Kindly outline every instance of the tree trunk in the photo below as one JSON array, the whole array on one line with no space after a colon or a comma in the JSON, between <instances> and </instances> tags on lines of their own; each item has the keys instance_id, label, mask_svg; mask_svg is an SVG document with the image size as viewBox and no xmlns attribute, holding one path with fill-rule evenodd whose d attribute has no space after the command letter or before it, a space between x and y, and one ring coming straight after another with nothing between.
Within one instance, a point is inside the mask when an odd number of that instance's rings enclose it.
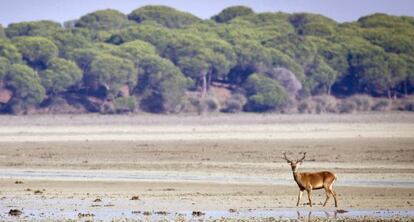
<instances>
[{"instance_id":1,"label":"tree trunk","mask_svg":"<svg viewBox=\"0 0 414 222\"><path fill-rule=\"evenodd\" d=\"M205 98L205 96L207 92L207 75L205 75L207 74L203 75L202 80L202 92L201 97L204 98Z\"/></svg>"},{"instance_id":2,"label":"tree trunk","mask_svg":"<svg viewBox=\"0 0 414 222\"><path fill-rule=\"evenodd\" d=\"M212 74L210 73L206 74L208 75L207 78L208 82L207 80L207 90L210 90L210 86L212 85Z\"/></svg>"},{"instance_id":3,"label":"tree trunk","mask_svg":"<svg viewBox=\"0 0 414 222\"><path fill-rule=\"evenodd\" d=\"M331 94L331 86L330 84L327 88L327 92L330 97Z\"/></svg>"}]
</instances>

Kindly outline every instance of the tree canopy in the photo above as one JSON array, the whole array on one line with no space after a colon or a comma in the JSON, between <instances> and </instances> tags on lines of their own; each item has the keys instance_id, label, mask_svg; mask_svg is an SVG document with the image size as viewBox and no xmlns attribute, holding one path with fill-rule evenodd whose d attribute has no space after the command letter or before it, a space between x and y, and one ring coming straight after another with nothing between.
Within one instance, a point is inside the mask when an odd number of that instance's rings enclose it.
<instances>
[{"instance_id":1,"label":"tree canopy","mask_svg":"<svg viewBox=\"0 0 414 222\"><path fill-rule=\"evenodd\" d=\"M135 21L139 23L146 21L154 21L166 27L171 28L181 28L196 22L200 21L200 19L193 15L189 13L179 11L173 8L165 6L145 6L132 11L128 16L128 18Z\"/></svg>"},{"instance_id":2,"label":"tree canopy","mask_svg":"<svg viewBox=\"0 0 414 222\"><path fill-rule=\"evenodd\" d=\"M362 17L356 21L340 23L319 14L273 12L257 13L245 6L234 6L226 8L209 19L201 19L191 14L166 6L151 5L138 8L127 14L111 9L99 10L61 24L47 20L12 23L6 27L0 26L0 89L8 95L0 105L0 112L23 113L44 108L53 103L53 98L85 110L104 113L144 111L158 113L168 113L201 110L245 111L260 112L285 111L294 107L299 111L311 106L311 99L331 97L342 100L364 94L377 98L410 98L414 91L414 17L397 16L378 13ZM210 106L206 110L201 106Z\"/></svg>"},{"instance_id":3,"label":"tree canopy","mask_svg":"<svg viewBox=\"0 0 414 222\"><path fill-rule=\"evenodd\" d=\"M126 27L130 22L124 14L116 10L110 9L106 9L108 10L101 10L93 12L81 17L78 21L75 22L75 27L86 28L94 30L95 30L118 29Z\"/></svg>"},{"instance_id":4,"label":"tree canopy","mask_svg":"<svg viewBox=\"0 0 414 222\"><path fill-rule=\"evenodd\" d=\"M212 19L220 23L227 22L239 16L243 16L251 14L255 13L254 12L251 8L243 6L234 6L226 8L217 15L213 16Z\"/></svg>"}]
</instances>

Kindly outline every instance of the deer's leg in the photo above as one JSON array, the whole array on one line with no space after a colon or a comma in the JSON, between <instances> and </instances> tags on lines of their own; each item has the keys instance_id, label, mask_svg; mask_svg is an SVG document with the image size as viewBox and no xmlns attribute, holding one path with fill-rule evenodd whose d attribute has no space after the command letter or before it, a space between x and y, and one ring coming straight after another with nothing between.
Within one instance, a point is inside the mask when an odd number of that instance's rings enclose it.
<instances>
[{"instance_id":1,"label":"deer's leg","mask_svg":"<svg viewBox=\"0 0 414 222\"><path fill-rule=\"evenodd\" d=\"M297 205L298 207L303 193L303 190L299 190L298 198Z\"/></svg>"},{"instance_id":2,"label":"deer's leg","mask_svg":"<svg viewBox=\"0 0 414 222\"><path fill-rule=\"evenodd\" d=\"M325 187L326 197L326 199L323 205L324 207L326 205L330 197L329 196L330 192L331 193L328 187Z\"/></svg>"},{"instance_id":3,"label":"deer's leg","mask_svg":"<svg viewBox=\"0 0 414 222\"><path fill-rule=\"evenodd\" d=\"M339 206L337 205L336 192L332 190L334 189L330 189L330 191L333 197L334 197L335 207Z\"/></svg>"},{"instance_id":4,"label":"deer's leg","mask_svg":"<svg viewBox=\"0 0 414 222\"><path fill-rule=\"evenodd\" d=\"M330 186L329 185L329 190L333 197L334 197L335 207L339 206L337 204L336 193L333 189L333 184L334 180Z\"/></svg>"},{"instance_id":5,"label":"deer's leg","mask_svg":"<svg viewBox=\"0 0 414 222\"><path fill-rule=\"evenodd\" d=\"M311 194L311 190L313 189L307 189L308 198L310 207L312 207Z\"/></svg>"}]
</instances>

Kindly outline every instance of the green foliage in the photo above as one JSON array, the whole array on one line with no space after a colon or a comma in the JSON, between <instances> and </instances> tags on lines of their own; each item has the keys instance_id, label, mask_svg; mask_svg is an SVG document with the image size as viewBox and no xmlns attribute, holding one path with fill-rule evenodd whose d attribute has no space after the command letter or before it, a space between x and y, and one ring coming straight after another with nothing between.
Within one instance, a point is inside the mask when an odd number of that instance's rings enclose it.
<instances>
[{"instance_id":1,"label":"green foliage","mask_svg":"<svg viewBox=\"0 0 414 222\"><path fill-rule=\"evenodd\" d=\"M372 28L364 31L362 35L365 38L373 44L377 45L383 48L386 52L401 53L406 53L404 54L414 55L414 41L411 40L414 38L414 26L410 28L386 28L382 27L378 28Z\"/></svg>"},{"instance_id":2,"label":"green foliage","mask_svg":"<svg viewBox=\"0 0 414 222\"><path fill-rule=\"evenodd\" d=\"M53 40L58 47L59 49L59 55L63 57L68 59L72 57L75 50L78 49L83 49L88 47L91 43L90 44L90 40L86 35L85 37L85 33L79 32L72 30L64 30L58 32L53 36Z\"/></svg>"},{"instance_id":3,"label":"green foliage","mask_svg":"<svg viewBox=\"0 0 414 222\"><path fill-rule=\"evenodd\" d=\"M386 95L391 96L390 94L400 82L404 81L407 76L406 62L398 56L394 54L387 53L381 48L362 40L354 41L349 50L348 61L350 66L347 80L354 83L352 85L349 83L344 83L352 86L351 92L365 92L377 95Z\"/></svg>"},{"instance_id":4,"label":"green foliage","mask_svg":"<svg viewBox=\"0 0 414 222\"><path fill-rule=\"evenodd\" d=\"M182 30L184 30L190 33L194 33L194 34L212 37L219 37L217 30L221 25L222 24L217 24L217 23L211 20L202 20L204 21L197 22L183 28Z\"/></svg>"},{"instance_id":5,"label":"green foliage","mask_svg":"<svg viewBox=\"0 0 414 222\"><path fill-rule=\"evenodd\" d=\"M250 75L243 87L246 91L248 102L246 106L246 110L257 111L267 111L279 109L283 108L287 104L288 100L288 96L287 94L277 81L265 76L265 75L259 73L255 73Z\"/></svg>"},{"instance_id":6,"label":"green foliage","mask_svg":"<svg viewBox=\"0 0 414 222\"><path fill-rule=\"evenodd\" d=\"M233 7L229 7L223 10L217 15L216 15L211 18L217 22L222 23L227 22L237 17L247 15L255 13L254 12L251 8L243 6L231 6Z\"/></svg>"},{"instance_id":7,"label":"green foliage","mask_svg":"<svg viewBox=\"0 0 414 222\"><path fill-rule=\"evenodd\" d=\"M19 101L23 102L27 105L31 105L38 104L42 101L45 95L45 90L41 84L39 76L29 67L25 65L18 64L11 65L7 74L5 78L6 78L7 86L11 88L14 92L13 97L13 101L15 102Z\"/></svg>"},{"instance_id":8,"label":"green foliage","mask_svg":"<svg viewBox=\"0 0 414 222\"><path fill-rule=\"evenodd\" d=\"M338 76L338 72L333 69L328 65L326 64L322 58L317 57L313 63L306 67L306 84L309 88L312 94L316 94L325 93L330 94L330 90L335 81L337 76Z\"/></svg>"},{"instance_id":9,"label":"green foliage","mask_svg":"<svg viewBox=\"0 0 414 222\"><path fill-rule=\"evenodd\" d=\"M21 62L22 58L22 56L18 50L9 40L5 39L0 39L0 56L7 58L11 63L17 63Z\"/></svg>"},{"instance_id":10,"label":"green foliage","mask_svg":"<svg viewBox=\"0 0 414 222\"><path fill-rule=\"evenodd\" d=\"M306 13L298 13L296 14L292 14L289 19L289 20L295 28L297 33L300 35L327 36L332 35L335 31L336 26L336 22L333 20L323 16L314 14Z\"/></svg>"},{"instance_id":11,"label":"green foliage","mask_svg":"<svg viewBox=\"0 0 414 222\"><path fill-rule=\"evenodd\" d=\"M156 48L152 45L149 43L145 42L141 40L136 40L134 41L128 42L121 45L120 45L118 49L112 53L116 55L123 58L127 58L134 62L137 66L140 62L140 60L147 56L156 55Z\"/></svg>"},{"instance_id":12,"label":"green foliage","mask_svg":"<svg viewBox=\"0 0 414 222\"><path fill-rule=\"evenodd\" d=\"M279 50L286 54L295 60L300 64L304 66L312 62L317 54L317 49L316 45L311 38L307 37L299 36L291 33L286 35L281 36L275 39L272 39L265 43L265 46L274 48Z\"/></svg>"},{"instance_id":13,"label":"green foliage","mask_svg":"<svg viewBox=\"0 0 414 222\"><path fill-rule=\"evenodd\" d=\"M258 32L252 27L249 26L251 25L248 21L235 19L236 21L226 24L219 26L216 31L220 37L234 45L240 42L248 40L255 40L259 38Z\"/></svg>"},{"instance_id":14,"label":"green foliage","mask_svg":"<svg viewBox=\"0 0 414 222\"><path fill-rule=\"evenodd\" d=\"M135 86L137 82L137 74L135 70L134 65L131 61L114 56L106 54L99 54L92 60L86 73L84 73L84 83L89 87L94 90L100 89L98 87L103 87L109 91L113 95L115 95L121 86L124 85Z\"/></svg>"},{"instance_id":15,"label":"green foliage","mask_svg":"<svg viewBox=\"0 0 414 222\"><path fill-rule=\"evenodd\" d=\"M76 27L86 28L94 30L99 30L118 29L123 28L131 24L128 20L126 16L122 13L116 10L108 9L104 10L101 10L93 12L81 17L75 24L75 28Z\"/></svg>"},{"instance_id":16,"label":"green foliage","mask_svg":"<svg viewBox=\"0 0 414 222\"><path fill-rule=\"evenodd\" d=\"M228 43L218 38L206 38L204 41L205 46L211 51L211 56L208 60L211 68L210 72L212 76L211 78L214 80L222 79L226 79L227 75L232 67L236 64L236 55L232 46Z\"/></svg>"},{"instance_id":17,"label":"green foliage","mask_svg":"<svg viewBox=\"0 0 414 222\"><path fill-rule=\"evenodd\" d=\"M6 33L9 38L14 38L20 36L38 36L49 37L53 35L55 33L62 29L62 26L58 23L53 21L43 20L42 21L28 22L13 23L8 26L6 30Z\"/></svg>"},{"instance_id":18,"label":"green foliage","mask_svg":"<svg viewBox=\"0 0 414 222\"><path fill-rule=\"evenodd\" d=\"M196 22L200 21L200 19L189 13L179 11L173 8L165 6L145 6L132 11L128 16L128 18L137 22L140 23L147 20L154 21L166 27L171 28L181 28L192 24Z\"/></svg>"},{"instance_id":19,"label":"green foliage","mask_svg":"<svg viewBox=\"0 0 414 222\"><path fill-rule=\"evenodd\" d=\"M58 56L58 47L50 40L44 37L19 37L15 39L15 43L17 47L22 54L24 60L26 60L29 64L37 69L41 69L45 68L48 61L54 57Z\"/></svg>"},{"instance_id":20,"label":"green foliage","mask_svg":"<svg viewBox=\"0 0 414 222\"><path fill-rule=\"evenodd\" d=\"M67 60L59 58L54 58L49 61L47 65L47 69L43 71L39 74L41 79L41 82L47 92L54 95L65 91L71 86L76 84L82 80L82 72L74 62Z\"/></svg>"},{"instance_id":21,"label":"green foliage","mask_svg":"<svg viewBox=\"0 0 414 222\"><path fill-rule=\"evenodd\" d=\"M0 23L0 39L5 38L6 38L6 35L3 27Z\"/></svg>"},{"instance_id":22,"label":"green foliage","mask_svg":"<svg viewBox=\"0 0 414 222\"><path fill-rule=\"evenodd\" d=\"M356 47L351 48L348 58L350 66L350 74L355 76L358 80L357 91L360 92L366 92L373 89L372 86L378 85L383 91L385 84L385 82L378 78L387 72L386 68L385 59L385 52L381 48L373 46L368 43L361 42L360 46L355 45Z\"/></svg>"},{"instance_id":23,"label":"green foliage","mask_svg":"<svg viewBox=\"0 0 414 222\"><path fill-rule=\"evenodd\" d=\"M227 74L236 62L235 54L231 45L228 43L216 37L209 36L203 39L196 35L185 32L177 32L174 39L169 42L163 53L163 55L167 57L177 65L185 75L191 78L195 81L196 85L200 85L204 82L203 86L204 90L214 80L225 79Z\"/></svg>"},{"instance_id":24,"label":"green foliage","mask_svg":"<svg viewBox=\"0 0 414 222\"><path fill-rule=\"evenodd\" d=\"M71 59L76 62L77 65L82 69L84 73L88 71L89 68L92 61L100 54L99 50L92 48L86 48L82 49L75 49L72 55Z\"/></svg>"},{"instance_id":25,"label":"green foliage","mask_svg":"<svg viewBox=\"0 0 414 222\"><path fill-rule=\"evenodd\" d=\"M403 55L399 57L404 60L406 65L407 78L406 79L407 82L405 84L405 91L409 90L406 88L408 83L412 86L414 86L414 57L406 55Z\"/></svg>"},{"instance_id":26,"label":"green foliage","mask_svg":"<svg viewBox=\"0 0 414 222\"><path fill-rule=\"evenodd\" d=\"M294 60L285 54L280 51L276 49L270 49L271 62L271 66L274 67L282 67L292 71L301 82L304 82L305 80L304 70L303 67Z\"/></svg>"},{"instance_id":27,"label":"green foliage","mask_svg":"<svg viewBox=\"0 0 414 222\"><path fill-rule=\"evenodd\" d=\"M197 81L202 81L201 79L205 77L210 67L207 61L206 60L207 54L201 54L201 53L197 55L192 57L189 56L180 58L177 64L185 75Z\"/></svg>"},{"instance_id":28,"label":"green foliage","mask_svg":"<svg viewBox=\"0 0 414 222\"><path fill-rule=\"evenodd\" d=\"M294 28L288 19L288 14L278 12L276 13L268 13L250 14L250 15L234 19L232 22L238 22L238 20L242 21L246 21L249 23L243 25L243 29L247 26L252 29L253 29L257 36L257 41L264 42L268 41L269 39L273 39L286 34L295 32Z\"/></svg>"},{"instance_id":29,"label":"green foliage","mask_svg":"<svg viewBox=\"0 0 414 222\"><path fill-rule=\"evenodd\" d=\"M407 70L407 66L406 61L395 54L390 53L386 55L387 73L381 77L386 79L384 80L385 84L385 87L389 97L392 90L393 92L398 85L398 84L402 82L406 79L408 75Z\"/></svg>"},{"instance_id":30,"label":"green foliage","mask_svg":"<svg viewBox=\"0 0 414 222\"><path fill-rule=\"evenodd\" d=\"M235 50L237 55L237 65L242 68L251 70L256 71L260 70L262 67L267 66L270 62L270 56L269 51L258 43L254 41L243 41L245 42L241 42L235 46Z\"/></svg>"},{"instance_id":31,"label":"green foliage","mask_svg":"<svg viewBox=\"0 0 414 222\"><path fill-rule=\"evenodd\" d=\"M147 111L159 113L164 112L162 113L179 112L184 101L185 91L189 83L189 82L177 67L168 60L155 56L150 56L145 58L141 61L140 66L143 70L143 74L140 76L138 86L138 92L142 98L141 103L141 108Z\"/></svg>"},{"instance_id":32,"label":"green foliage","mask_svg":"<svg viewBox=\"0 0 414 222\"><path fill-rule=\"evenodd\" d=\"M158 52L162 54L166 50L167 46L175 37L174 33L172 31L153 22L144 22L139 25L120 30L119 33L113 35L106 41L109 43L116 44L118 45L123 43L132 41L137 40L142 40L150 43L156 47Z\"/></svg>"},{"instance_id":33,"label":"green foliage","mask_svg":"<svg viewBox=\"0 0 414 222\"><path fill-rule=\"evenodd\" d=\"M403 17L393 16L381 13L376 13L374 14L362 17L358 20L358 22L362 27L367 28L372 28L381 27L392 28L401 27L406 28L412 25L413 25L412 18L413 17Z\"/></svg>"},{"instance_id":34,"label":"green foliage","mask_svg":"<svg viewBox=\"0 0 414 222\"><path fill-rule=\"evenodd\" d=\"M349 67L347 58L348 56L348 52L344 45L339 43L332 42L324 39L318 38L314 38L313 37L312 42L316 44L318 51L318 55L322 57L327 64L340 75L341 75L345 74L348 70Z\"/></svg>"},{"instance_id":35,"label":"green foliage","mask_svg":"<svg viewBox=\"0 0 414 222\"><path fill-rule=\"evenodd\" d=\"M0 82L2 81L4 76L5 76L9 69L10 65L10 63L8 59L3 57L0 57Z\"/></svg>"},{"instance_id":36,"label":"green foliage","mask_svg":"<svg viewBox=\"0 0 414 222\"><path fill-rule=\"evenodd\" d=\"M121 97L115 98L113 102L114 106L115 112L120 113L124 113L131 112L135 111L135 110L137 106L136 98L132 96L128 97Z\"/></svg>"}]
</instances>

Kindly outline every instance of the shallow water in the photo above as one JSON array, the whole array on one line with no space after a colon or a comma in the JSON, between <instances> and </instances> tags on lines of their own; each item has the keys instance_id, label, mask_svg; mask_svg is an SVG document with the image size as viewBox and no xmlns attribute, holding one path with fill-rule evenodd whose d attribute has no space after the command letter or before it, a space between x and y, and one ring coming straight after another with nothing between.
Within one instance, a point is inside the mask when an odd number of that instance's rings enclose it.
<instances>
[{"instance_id":1,"label":"shallow water","mask_svg":"<svg viewBox=\"0 0 414 222\"><path fill-rule=\"evenodd\" d=\"M290 209L258 210L233 212L225 211L207 211L201 212L201 215L194 215L193 211L171 212L145 212L132 209L95 208L92 210L77 211L71 210L63 210L50 208L48 211L33 209L24 209L23 215L19 216L18 219L39 220L53 220L74 219L76 220L84 218L98 220L122 220L129 219L155 221L163 219L172 220L179 218L187 220L200 219L218 219L222 218L235 219L249 219L253 218L257 219L264 218L289 219L295 219L326 218L326 219L347 218L373 217L376 218L414 218L414 210L374 210L370 209L360 210L350 210L344 213L340 213L334 210L311 210L300 209L302 210ZM10 216L6 213L1 213L0 220L12 220L17 217ZM80 213L84 214L89 213L94 215L84 217L77 215ZM1 212L8 212L9 209L1 208Z\"/></svg>"},{"instance_id":2,"label":"shallow water","mask_svg":"<svg viewBox=\"0 0 414 222\"><path fill-rule=\"evenodd\" d=\"M113 171L107 170L103 171L91 170L39 170L10 169L6 170L0 170L0 179L18 179L22 180L26 179L49 180L78 181L154 181L177 182L200 182L223 183L246 184L292 185L292 180L289 176L285 179L244 175L240 174L230 174L194 172L164 171ZM367 179L363 178L359 179L348 179L344 178L336 182L336 185L343 186L379 187L393 187L414 188L414 178L410 178L403 180L382 178L384 179Z\"/></svg>"}]
</instances>

